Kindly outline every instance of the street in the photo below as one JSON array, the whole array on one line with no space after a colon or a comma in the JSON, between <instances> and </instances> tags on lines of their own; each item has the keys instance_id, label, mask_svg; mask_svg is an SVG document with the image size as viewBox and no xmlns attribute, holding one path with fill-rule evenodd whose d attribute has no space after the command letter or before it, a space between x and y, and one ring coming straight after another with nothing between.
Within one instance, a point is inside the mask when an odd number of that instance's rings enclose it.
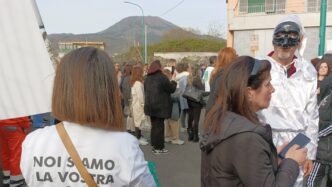
<instances>
[{"instance_id":1,"label":"street","mask_svg":"<svg viewBox=\"0 0 332 187\"><path fill-rule=\"evenodd\" d=\"M140 146L144 152L146 161L150 161L155 162L156 166L156 170L160 183L162 187L200 187L200 162L201 154L198 143L188 142L186 138L187 138L186 133L181 133L181 139L186 141L184 145L175 145L168 143L165 144L165 148L169 150L169 154L160 155L156 155L152 154L151 150L151 146Z\"/></svg>"}]
</instances>

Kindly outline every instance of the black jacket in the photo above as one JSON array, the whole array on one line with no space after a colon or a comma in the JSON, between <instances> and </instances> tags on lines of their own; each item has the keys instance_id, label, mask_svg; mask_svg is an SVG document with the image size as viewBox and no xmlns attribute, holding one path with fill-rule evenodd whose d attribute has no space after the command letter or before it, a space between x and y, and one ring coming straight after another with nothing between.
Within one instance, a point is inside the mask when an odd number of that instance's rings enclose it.
<instances>
[{"instance_id":1,"label":"black jacket","mask_svg":"<svg viewBox=\"0 0 332 187\"><path fill-rule=\"evenodd\" d=\"M122 95L123 102L124 106L129 106L129 101L131 98L131 89L130 80L130 76L126 76L124 77L123 77L121 81L120 88Z\"/></svg>"},{"instance_id":2,"label":"black jacket","mask_svg":"<svg viewBox=\"0 0 332 187\"><path fill-rule=\"evenodd\" d=\"M178 84L174 81L171 81L163 74L159 71L158 71L151 74L148 74L144 82L145 101L144 110L145 114L149 116L161 118L170 118L171 116L172 106L171 93L173 93L176 89L176 85Z\"/></svg>"},{"instance_id":3,"label":"black jacket","mask_svg":"<svg viewBox=\"0 0 332 187\"><path fill-rule=\"evenodd\" d=\"M204 90L204 86L202 82L202 79L198 76L193 78L192 86L199 90L205 91ZM187 98L188 106L191 107L201 107L202 109L203 105L203 104L199 102L192 101L188 99Z\"/></svg>"},{"instance_id":4,"label":"black jacket","mask_svg":"<svg viewBox=\"0 0 332 187\"><path fill-rule=\"evenodd\" d=\"M201 171L201 187L217 187L221 186L230 187L273 187L277 186L284 187L293 187L299 173L299 167L296 161L289 159L284 159L278 167L276 149L272 141L272 134L271 129L268 125L264 127L256 125L245 118L232 112L228 112L224 119L220 133L216 134L204 133L201 143L202 154Z\"/></svg>"},{"instance_id":5,"label":"black jacket","mask_svg":"<svg viewBox=\"0 0 332 187\"><path fill-rule=\"evenodd\" d=\"M332 86L332 79L330 75L329 77L327 77L321 82L320 87L320 93L318 97L319 109L319 129L320 135L323 131L324 136L319 137L319 139L317 151L317 160L318 160L323 163L328 162L332 162L332 134L331 130L326 130L332 123L332 94L331 90Z\"/></svg>"}]
</instances>

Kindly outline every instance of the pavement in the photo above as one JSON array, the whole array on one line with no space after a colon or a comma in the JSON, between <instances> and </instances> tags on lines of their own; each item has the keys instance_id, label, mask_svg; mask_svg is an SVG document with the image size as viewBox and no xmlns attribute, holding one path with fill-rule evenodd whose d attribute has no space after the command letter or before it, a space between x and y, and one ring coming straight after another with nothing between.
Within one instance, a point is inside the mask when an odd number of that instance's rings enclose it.
<instances>
[{"instance_id":1,"label":"pavement","mask_svg":"<svg viewBox=\"0 0 332 187\"><path fill-rule=\"evenodd\" d=\"M142 151L144 152L145 160L155 162L156 166L156 170L159 181L161 187L200 187L200 185L201 152L199 148L199 143L196 143L187 141L188 136L186 132L180 132L180 138L186 142L182 145L174 145L170 143L165 143L165 148L169 150L169 154L157 155L152 154L152 147L149 145L145 146L141 146ZM199 127L199 131L202 132L202 127L204 119L205 114L205 110L203 107L200 117ZM149 133L143 132L144 137L150 137Z\"/></svg>"},{"instance_id":2,"label":"pavement","mask_svg":"<svg viewBox=\"0 0 332 187\"><path fill-rule=\"evenodd\" d=\"M165 143L165 148L169 150L169 154L155 155L151 152L152 148L150 145L145 146L141 146L141 148L144 153L146 160L154 162L156 166L156 171L158 178L161 187L200 187L200 172L201 154L198 143L188 142L186 133L181 133L180 136L186 142L182 145L174 145L169 143Z\"/></svg>"}]
</instances>

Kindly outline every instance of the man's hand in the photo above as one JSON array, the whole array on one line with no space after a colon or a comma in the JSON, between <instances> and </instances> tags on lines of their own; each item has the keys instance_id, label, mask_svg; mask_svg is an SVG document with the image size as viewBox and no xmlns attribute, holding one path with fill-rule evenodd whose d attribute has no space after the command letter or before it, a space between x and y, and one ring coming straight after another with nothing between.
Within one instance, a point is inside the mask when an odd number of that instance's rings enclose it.
<instances>
[{"instance_id":1,"label":"man's hand","mask_svg":"<svg viewBox=\"0 0 332 187\"><path fill-rule=\"evenodd\" d=\"M309 176L312 171L313 167L313 162L314 161L310 160L307 159L304 164L303 167L304 173L304 177L305 177Z\"/></svg>"}]
</instances>

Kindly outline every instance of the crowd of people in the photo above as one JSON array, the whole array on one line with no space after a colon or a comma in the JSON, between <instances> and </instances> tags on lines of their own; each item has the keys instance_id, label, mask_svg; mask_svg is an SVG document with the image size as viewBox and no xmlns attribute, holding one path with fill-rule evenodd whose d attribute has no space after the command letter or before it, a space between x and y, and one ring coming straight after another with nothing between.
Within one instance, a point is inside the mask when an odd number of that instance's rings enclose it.
<instances>
[{"instance_id":1,"label":"crowd of people","mask_svg":"<svg viewBox=\"0 0 332 187\"><path fill-rule=\"evenodd\" d=\"M273 33L273 50L265 57L259 59L248 56L239 56L234 48L226 47L220 50L217 56L211 56L207 66L182 60L169 59L165 65L156 59L147 66L138 63L114 64L110 57L102 50L90 47L80 48L69 53L62 58L56 70L52 101L52 114L60 123L42 128L28 134L31 119L24 117L0 121L1 163L4 177L3 186L85 186L123 186L152 187L156 184L140 146L150 146L154 155L170 154L164 142L185 147L186 142L196 143L201 150L201 187L226 186L296 186L332 186L332 79L332 54L327 53L321 58L314 59L311 63L303 58L306 37L305 30L297 16L291 15L278 22ZM304 148L299 145L292 145L283 157L278 155L299 132L311 140ZM186 140L181 139L180 134L183 130L187 132ZM204 121L202 129L198 123ZM206 115L201 115L203 108Z\"/></svg>"}]
</instances>

